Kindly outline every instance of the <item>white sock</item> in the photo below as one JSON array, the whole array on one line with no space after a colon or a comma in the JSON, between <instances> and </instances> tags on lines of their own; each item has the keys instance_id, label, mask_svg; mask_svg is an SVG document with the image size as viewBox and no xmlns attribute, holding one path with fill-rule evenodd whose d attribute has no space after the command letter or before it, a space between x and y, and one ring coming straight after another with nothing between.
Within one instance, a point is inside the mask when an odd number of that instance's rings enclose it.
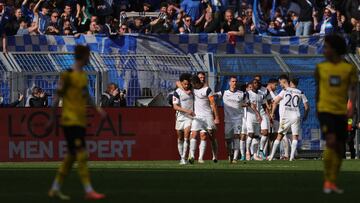
<instances>
[{"instance_id":1,"label":"white sock","mask_svg":"<svg viewBox=\"0 0 360 203\"><path fill-rule=\"evenodd\" d=\"M181 158L183 154L183 151L184 141L179 139L178 140L178 151Z\"/></svg>"},{"instance_id":2,"label":"white sock","mask_svg":"<svg viewBox=\"0 0 360 203\"><path fill-rule=\"evenodd\" d=\"M260 151L263 151L265 144L267 140L267 136L261 136L260 145Z\"/></svg>"},{"instance_id":3,"label":"white sock","mask_svg":"<svg viewBox=\"0 0 360 203\"><path fill-rule=\"evenodd\" d=\"M295 155L296 150L297 148L298 140L293 139L291 146L291 151L290 160L293 160Z\"/></svg>"},{"instance_id":4,"label":"white sock","mask_svg":"<svg viewBox=\"0 0 360 203\"><path fill-rule=\"evenodd\" d=\"M267 139L267 140L264 147L263 151L266 156L268 148L269 140L269 139Z\"/></svg>"},{"instance_id":5,"label":"white sock","mask_svg":"<svg viewBox=\"0 0 360 203\"><path fill-rule=\"evenodd\" d=\"M61 186L60 185L58 182L59 181L54 180L54 181L52 185L51 190L59 191Z\"/></svg>"},{"instance_id":6,"label":"white sock","mask_svg":"<svg viewBox=\"0 0 360 203\"><path fill-rule=\"evenodd\" d=\"M196 139L191 139L190 142L190 147L189 156L190 158L194 158L195 156L196 145L197 143Z\"/></svg>"},{"instance_id":7,"label":"white sock","mask_svg":"<svg viewBox=\"0 0 360 203\"><path fill-rule=\"evenodd\" d=\"M240 139L234 139L234 155L233 159L236 160L238 159L238 157L240 149Z\"/></svg>"},{"instance_id":8,"label":"white sock","mask_svg":"<svg viewBox=\"0 0 360 203\"><path fill-rule=\"evenodd\" d=\"M272 151L270 157L270 159L273 159L274 156L280 143L280 141L276 139L273 144Z\"/></svg>"},{"instance_id":9,"label":"white sock","mask_svg":"<svg viewBox=\"0 0 360 203\"><path fill-rule=\"evenodd\" d=\"M186 157L188 147L189 141L188 139L185 139L183 145L183 152L181 156L182 159L185 159Z\"/></svg>"},{"instance_id":10,"label":"white sock","mask_svg":"<svg viewBox=\"0 0 360 203\"><path fill-rule=\"evenodd\" d=\"M84 189L86 193L93 192L94 190L91 184L88 184L84 186Z\"/></svg>"},{"instance_id":11,"label":"white sock","mask_svg":"<svg viewBox=\"0 0 360 203\"><path fill-rule=\"evenodd\" d=\"M212 149L213 160L216 159L217 159L218 148L218 144L216 139L215 139L211 141Z\"/></svg>"},{"instance_id":12,"label":"white sock","mask_svg":"<svg viewBox=\"0 0 360 203\"><path fill-rule=\"evenodd\" d=\"M206 140L201 140L199 147L199 160L203 160L203 157L205 153L206 147Z\"/></svg>"},{"instance_id":13,"label":"white sock","mask_svg":"<svg viewBox=\"0 0 360 203\"><path fill-rule=\"evenodd\" d=\"M252 140L252 138L248 136L246 142L246 152L250 153L251 155L250 148Z\"/></svg>"},{"instance_id":14,"label":"white sock","mask_svg":"<svg viewBox=\"0 0 360 203\"><path fill-rule=\"evenodd\" d=\"M241 140L240 140L240 151L242 156L245 156L245 141Z\"/></svg>"},{"instance_id":15,"label":"white sock","mask_svg":"<svg viewBox=\"0 0 360 203\"><path fill-rule=\"evenodd\" d=\"M258 139L254 138L256 139L252 139L251 145L250 148L251 155L257 154L258 148L258 143L259 143Z\"/></svg>"},{"instance_id":16,"label":"white sock","mask_svg":"<svg viewBox=\"0 0 360 203\"><path fill-rule=\"evenodd\" d=\"M286 138L286 134L283 139L284 143L284 155L285 157L289 157L289 141L287 137Z\"/></svg>"}]
</instances>

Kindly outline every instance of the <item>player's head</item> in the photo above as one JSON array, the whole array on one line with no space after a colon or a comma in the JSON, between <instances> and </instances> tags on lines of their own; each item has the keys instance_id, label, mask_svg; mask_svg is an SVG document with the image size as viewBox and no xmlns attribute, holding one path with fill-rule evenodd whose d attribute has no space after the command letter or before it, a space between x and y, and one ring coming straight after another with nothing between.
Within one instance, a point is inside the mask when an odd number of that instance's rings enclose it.
<instances>
[{"instance_id":1,"label":"player's head","mask_svg":"<svg viewBox=\"0 0 360 203\"><path fill-rule=\"evenodd\" d=\"M249 91L253 89L253 86L251 82L250 82L246 84L246 91Z\"/></svg>"},{"instance_id":2,"label":"player's head","mask_svg":"<svg viewBox=\"0 0 360 203\"><path fill-rule=\"evenodd\" d=\"M194 89L199 89L204 86L203 85L203 84L200 79L197 75L193 75L195 76L192 76L191 81L191 85L192 85Z\"/></svg>"},{"instance_id":3,"label":"player's head","mask_svg":"<svg viewBox=\"0 0 360 203\"><path fill-rule=\"evenodd\" d=\"M252 84L252 89L254 90L258 90L259 89L261 85L259 80L255 79L253 79Z\"/></svg>"},{"instance_id":4,"label":"player's head","mask_svg":"<svg viewBox=\"0 0 360 203\"><path fill-rule=\"evenodd\" d=\"M261 84L262 78L262 76L260 75L255 75L254 78L254 80L258 80Z\"/></svg>"},{"instance_id":5,"label":"player's head","mask_svg":"<svg viewBox=\"0 0 360 203\"><path fill-rule=\"evenodd\" d=\"M184 90L189 90L191 85L190 86L190 82L192 75L187 73L183 73L185 74L181 74L179 78L181 84Z\"/></svg>"},{"instance_id":6,"label":"player's head","mask_svg":"<svg viewBox=\"0 0 360 203\"><path fill-rule=\"evenodd\" d=\"M299 79L297 78L292 78L290 81L290 87L296 88L297 87L299 83Z\"/></svg>"},{"instance_id":7,"label":"player's head","mask_svg":"<svg viewBox=\"0 0 360 203\"><path fill-rule=\"evenodd\" d=\"M235 88L236 90L237 84L237 77L235 76L230 76L229 81L229 85L230 89L234 90Z\"/></svg>"},{"instance_id":8,"label":"player's head","mask_svg":"<svg viewBox=\"0 0 360 203\"><path fill-rule=\"evenodd\" d=\"M115 83L111 83L109 84L108 84L107 88L107 92L110 93L111 93L118 88L116 84Z\"/></svg>"},{"instance_id":9,"label":"player's head","mask_svg":"<svg viewBox=\"0 0 360 203\"><path fill-rule=\"evenodd\" d=\"M81 45L77 45L75 48L75 58L76 62L83 66L84 66L88 63L90 56L90 50L87 46Z\"/></svg>"},{"instance_id":10,"label":"player's head","mask_svg":"<svg viewBox=\"0 0 360 203\"><path fill-rule=\"evenodd\" d=\"M279 79L280 86L284 89L289 86L289 77L286 75L284 74L280 76Z\"/></svg>"},{"instance_id":11,"label":"player's head","mask_svg":"<svg viewBox=\"0 0 360 203\"><path fill-rule=\"evenodd\" d=\"M270 91L275 91L277 89L278 81L277 79L273 78L271 78L271 80L270 78L267 84L267 86L272 90Z\"/></svg>"},{"instance_id":12,"label":"player's head","mask_svg":"<svg viewBox=\"0 0 360 203\"><path fill-rule=\"evenodd\" d=\"M204 72L198 72L197 75L202 83L205 83L206 81L206 73Z\"/></svg>"},{"instance_id":13,"label":"player's head","mask_svg":"<svg viewBox=\"0 0 360 203\"><path fill-rule=\"evenodd\" d=\"M347 51L347 47L345 39L341 36L337 35L327 35L326 37L325 35L324 51L324 55L327 60L332 61L340 58L344 55L345 55Z\"/></svg>"}]
</instances>

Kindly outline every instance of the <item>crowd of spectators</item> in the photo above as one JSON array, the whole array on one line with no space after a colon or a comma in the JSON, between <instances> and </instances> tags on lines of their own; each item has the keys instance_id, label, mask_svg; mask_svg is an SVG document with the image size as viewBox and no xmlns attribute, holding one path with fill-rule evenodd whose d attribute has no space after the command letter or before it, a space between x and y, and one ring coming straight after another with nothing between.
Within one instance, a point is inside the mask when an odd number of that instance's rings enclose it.
<instances>
[{"instance_id":1,"label":"crowd of spectators","mask_svg":"<svg viewBox=\"0 0 360 203\"><path fill-rule=\"evenodd\" d=\"M56 35L102 34L111 35L129 33L227 33L231 36L242 36L248 33L258 34L259 30L254 23L253 9L253 0L0 0L0 30L2 35L22 35L26 34L35 35L39 34ZM258 13L265 27L260 34L276 36L305 36L318 33L323 34L336 33L350 33L355 43L359 43L359 32L357 28L360 21L360 0L275 0L277 5L273 6L273 0L259 0L260 4ZM141 12L140 16L128 17L126 13L132 11ZM147 12L158 12L158 16L146 16Z\"/></svg>"}]
</instances>

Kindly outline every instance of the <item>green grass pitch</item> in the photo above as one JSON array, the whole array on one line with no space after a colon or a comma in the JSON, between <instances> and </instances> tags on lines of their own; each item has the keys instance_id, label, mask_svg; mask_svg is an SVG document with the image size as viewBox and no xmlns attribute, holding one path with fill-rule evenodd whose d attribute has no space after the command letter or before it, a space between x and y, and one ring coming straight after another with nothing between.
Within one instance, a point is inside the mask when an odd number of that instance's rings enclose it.
<instances>
[{"instance_id":1,"label":"green grass pitch","mask_svg":"<svg viewBox=\"0 0 360 203\"><path fill-rule=\"evenodd\" d=\"M339 184L346 190L344 195L325 195L321 194L322 184L322 161L311 160L291 162L285 161L261 162L241 162L231 165L224 161L214 164L209 161L202 165L197 164L193 165L179 166L177 161L90 162L92 180L95 189L106 194L108 199L98 202L169 202L210 202L223 203L244 202L248 203L259 202L263 203L270 202L298 202L311 203L334 202L360 202L360 161L344 161L341 174L339 178ZM33 203L58 202L47 197L47 192L52 182L55 171L60 163L0 163L0 202L5 203ZM72 197L72 202L83 202L83 191L75 169L65 181L63 191Z\"/></svg>"}]
</instances>

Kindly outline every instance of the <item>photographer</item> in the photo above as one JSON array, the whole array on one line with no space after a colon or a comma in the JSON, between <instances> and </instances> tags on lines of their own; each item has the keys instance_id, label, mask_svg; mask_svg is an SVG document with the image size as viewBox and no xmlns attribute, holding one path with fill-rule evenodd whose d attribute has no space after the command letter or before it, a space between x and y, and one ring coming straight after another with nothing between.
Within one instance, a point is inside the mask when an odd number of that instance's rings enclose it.
<instances>
[{"instance_id":1,"label":"photographer","mask_svg":"<svg viewBox=\"0 0 360 203\"><path fill-rule=\"evenodd\" d=\"M16 107L22 102L24 97L23 94L19 93L18 98L17 100L9 104L5 104L4 101L4 99L1 95L0 98L0 108L9 107Z\"/></svg>"},{"instance_id":2,"label":"photographer","mask_svg":"<svg viewBox=\"0 0 360 203\"><path fill-rule=\"evenodd\" d=\"M47 107L48 105L48 95L39 87L34 87L32 91L32 93L27 100L25 107L38 107L36 108L43 107Z\"/></svg>"},{"instance_id":3,"label":"photographer","mask_svg":"<svg viewBox=\"0 0 360 203\"><path fill-rule=\"evenodd\" d=\"M111 83L107 86L107 90L102 94L100 104L101 107L121 107L126 106L126 101L125 97L126 91L119 91L119 89L115 83Z\"/></svg>"}]
</instances>

